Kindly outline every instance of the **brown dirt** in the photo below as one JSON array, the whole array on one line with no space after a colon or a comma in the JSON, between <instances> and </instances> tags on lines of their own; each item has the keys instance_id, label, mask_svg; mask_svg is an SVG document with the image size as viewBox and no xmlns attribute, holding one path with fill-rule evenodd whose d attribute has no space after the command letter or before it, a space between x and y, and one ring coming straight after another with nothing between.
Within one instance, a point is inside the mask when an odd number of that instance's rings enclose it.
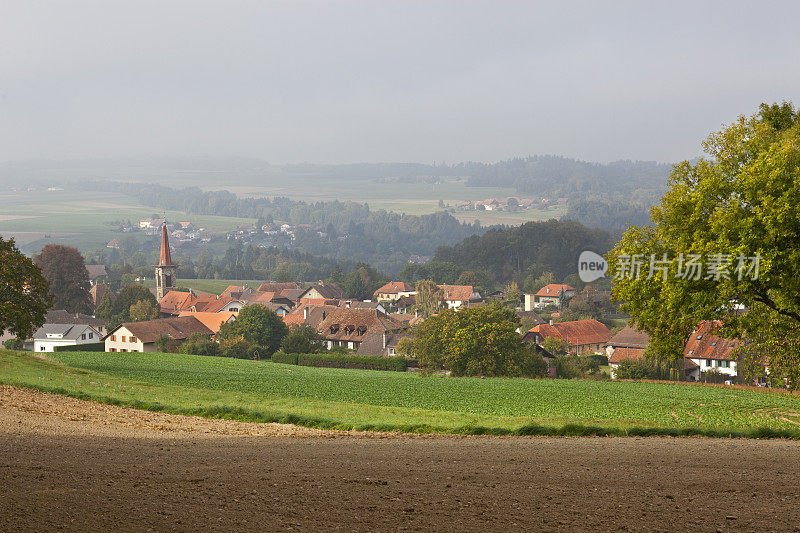
<instances>
[{"instance_id":1,"label":"brown dirt","mask_svg":"<svg viewBox=\"0 0 800 533\"><path fill-rule=\"evenodd\" d=\"M0 530L136 531L271 530L544 530L800 530L800 443L787 441L723 440L708 439L427 437L318 431L274 424L252 424L152 413L108 406L10 387L0 389Z\"/></svg>"}]
</instances>

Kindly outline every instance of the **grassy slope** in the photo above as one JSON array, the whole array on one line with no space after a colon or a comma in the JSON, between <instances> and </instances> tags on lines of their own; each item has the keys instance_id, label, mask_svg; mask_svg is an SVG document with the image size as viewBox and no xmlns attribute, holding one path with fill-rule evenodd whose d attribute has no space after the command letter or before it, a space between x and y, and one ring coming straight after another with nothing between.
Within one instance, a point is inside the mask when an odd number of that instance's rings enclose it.
<instances>
[{"instance_id":1,"label":"grassy slope","mask_svg":"<svg viewBox=\"0 0 800 533\"><path fill-rule=\"evenodd\" d=\"M716 387L645 383L507 379L425 378L409 373L308 368L261 362L164 354L128 354L64 352L55 355L60 362L39 359L28 355L0 350L0 382L31 387L111 403L179 413L257 421L279 421L319 427L418 431L567 434L641 434L772 435L799 436L800 403L797 398L786 394Z\"/></svg>"}]
</instances>

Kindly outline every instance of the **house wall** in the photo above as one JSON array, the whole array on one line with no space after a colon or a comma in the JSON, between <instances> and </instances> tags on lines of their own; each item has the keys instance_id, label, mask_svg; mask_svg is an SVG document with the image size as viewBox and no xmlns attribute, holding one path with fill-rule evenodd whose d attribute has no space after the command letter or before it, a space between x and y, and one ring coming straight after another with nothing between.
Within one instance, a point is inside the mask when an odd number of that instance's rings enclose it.
<instances>
[{"instance_id":1,"label":"house wall","mask_svg":"<svg viewBox=\"0 0 800 533\"><path fill-rule=\"evenodd\" d=\"M700 371L703 372L715 370L722 374L730 376L737 376L736 364L737 365L735 361L729 361L710 359L712 360L691 358L696 363L700 366ZM727 363L728 367L721 366Z\"/></svg>"},{"instance_id":2,"label":"house wall","mask_svg":"<svg viewBox=\"0 0 800 533\"><path fill-rule=\"evenodd\" d=\"M33 349L36 352L54 352L54 347L61 346L87 344L99 342L100 338L99 334L90 327L87 327L81 334L86 336L86 339L61 339L57 338L35 339Z\"/></svg>"},{"instance_id":3,"label":"house wall","mask_svg":"<svg viewBox=\"0 0 800 533\"><path fill-rule=\"evenodd\" d=\"M117 330L111 335L107 336L105 340L105 352L150 352L155 351L155 347L154 343L144 344L138 337L134 343L130 341L131 337L136 337L126 328L122 327Z\"/></svg>"}]
</instances>

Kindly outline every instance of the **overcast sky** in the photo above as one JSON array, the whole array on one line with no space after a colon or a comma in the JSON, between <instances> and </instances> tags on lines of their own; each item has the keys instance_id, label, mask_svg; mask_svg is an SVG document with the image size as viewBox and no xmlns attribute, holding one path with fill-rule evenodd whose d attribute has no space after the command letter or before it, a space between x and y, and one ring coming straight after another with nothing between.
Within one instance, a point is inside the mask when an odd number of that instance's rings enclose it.
<instances>
[{"instance_id":1,"label":"overcast sky","mask_svg":"<svg viewBox=\"0 0 800 533\"><path fill-rule=\"evenodd\" d=\"M671 162L696 156L706 135L741 114L754 112L760 101L800 100L800 2L720 2L423 2L177 1L61 1L3 0L0 4L0 160L161 155L254 156L272 162L493 161L526 154L557 154L597 161L635 159Z\"/></svg>"}]
</instances>

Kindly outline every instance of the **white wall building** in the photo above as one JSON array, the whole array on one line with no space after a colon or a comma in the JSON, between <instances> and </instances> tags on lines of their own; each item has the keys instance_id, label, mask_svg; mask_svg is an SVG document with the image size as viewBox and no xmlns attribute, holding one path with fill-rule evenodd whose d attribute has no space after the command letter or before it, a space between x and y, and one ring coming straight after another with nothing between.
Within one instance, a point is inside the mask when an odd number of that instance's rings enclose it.
<instances>
[{"instance_id":1,"label":"white wall building","mask_svg":"<svg viewBox=\"0 0 800 533\"><path fill-rule=\"evenodd\" d=\"M35 352L53 352L56 346L64 346L97 343L101 341L101 336L98 330L89 325L81 324L45 324L35 332L33 338Z\"/></svg>"}]
</instances>

